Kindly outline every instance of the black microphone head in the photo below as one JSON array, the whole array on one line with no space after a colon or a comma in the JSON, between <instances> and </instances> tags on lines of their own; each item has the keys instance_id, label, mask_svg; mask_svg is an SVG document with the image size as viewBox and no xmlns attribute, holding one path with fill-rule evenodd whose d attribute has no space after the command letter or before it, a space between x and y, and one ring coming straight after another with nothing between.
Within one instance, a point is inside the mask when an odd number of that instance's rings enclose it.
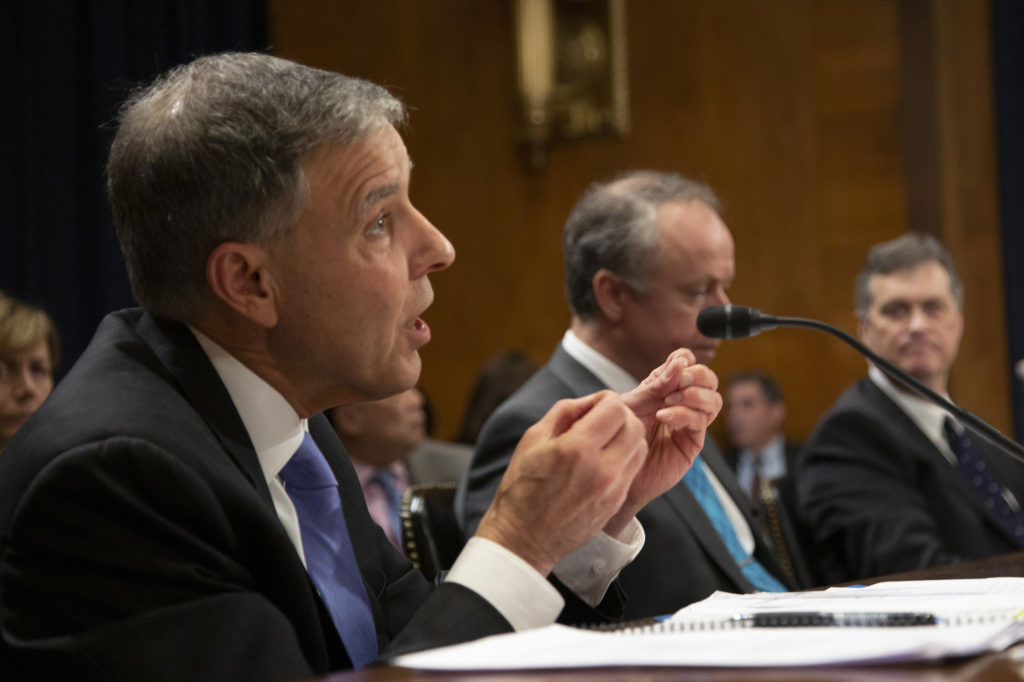
<instances>
[{"instance_id":1,"label":"black microphone head","mask_svg":"<svg viewBox=\"0 0 1024 682\"><path fill-rule=\"evenodd\" d=\"M759 312L751 308L727 304L725 305L711 306L704 309L698 314L697 321L698 330L706 337L731 339L736 338L744 338L755 335L761 331L761 316Z\"/></svg>"}]
</instances>

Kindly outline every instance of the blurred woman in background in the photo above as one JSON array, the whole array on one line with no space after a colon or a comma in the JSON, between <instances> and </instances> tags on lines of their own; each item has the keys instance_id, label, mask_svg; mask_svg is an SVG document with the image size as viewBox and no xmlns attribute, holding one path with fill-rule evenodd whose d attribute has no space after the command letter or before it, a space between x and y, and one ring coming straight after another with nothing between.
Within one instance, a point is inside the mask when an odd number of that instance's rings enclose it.
<instances>
[{"instance_id":1,"label":"blurred woman in background","mask_svg":"<svg viewBox=\"0 0 1024 682\"><path fill-rule=\"evenodd\" d=\"M43 310L10 297L0 292L0 451L4 448L15 432L42 403L52 390L54 369L59 359L59 341L55 325L49 315Z\"/></svg>"}]
</instances>

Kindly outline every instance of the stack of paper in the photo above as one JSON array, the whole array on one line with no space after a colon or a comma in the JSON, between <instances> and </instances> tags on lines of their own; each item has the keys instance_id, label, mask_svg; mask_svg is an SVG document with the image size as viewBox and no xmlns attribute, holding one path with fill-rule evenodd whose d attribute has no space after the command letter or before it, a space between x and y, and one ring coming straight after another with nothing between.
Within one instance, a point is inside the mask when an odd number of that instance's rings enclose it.
<instances>
[{"instance_id":1,"label":"stack of paper","mask_svg":"<svg viewBox=\"0 0 1024 682\"><path fill-rule=\"evenodd\" d=\"M821 591L741 595L718 592L703 601L684 608L665 621L649 627L602 632L555 625L402 656L391 662L395 665L426 670L483 670L621 666L720 666L739 667L841 665L933 660L998 651L1024 638L1024 578L989 578L983 579L889 582L866 587L831 588ZM906 626L826 626L762 627L753 625L753 614L794 614L839 615L838 623L857 622L855 615L927 614L933 624Z\"/></svg>"}]
</instances>

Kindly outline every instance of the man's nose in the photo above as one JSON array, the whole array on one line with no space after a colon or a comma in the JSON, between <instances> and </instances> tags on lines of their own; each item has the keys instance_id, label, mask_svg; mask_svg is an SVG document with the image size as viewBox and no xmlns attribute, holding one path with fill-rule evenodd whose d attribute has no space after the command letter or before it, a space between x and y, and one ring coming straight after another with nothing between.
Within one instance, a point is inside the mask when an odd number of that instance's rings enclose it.
<instances>
[{"instance_id":1,"label":"man's nose","mask_svg":"<svg viewBox=\"0 0 1024 682\"><path fill-rule=\"evenodd\" d=\"M923 308L919 306L913 306L910 311L908 322L908 326L911 331L917 331L925 328L928 322L928 317Z\"/></svg>"},{"instance_id":2,"label":"man's nose","mask_svg":"<svg viewBox=\"0 0 1024 682\"><path fill-rule=\"evenodd\" d=\"M455 259L455 250L452 244L425 216L417 212L418 218L421 222L420 227L422 231L422 244L412 266L414 277L420 274L424 274L449 267Z\"/></svg>"}]
</instances>

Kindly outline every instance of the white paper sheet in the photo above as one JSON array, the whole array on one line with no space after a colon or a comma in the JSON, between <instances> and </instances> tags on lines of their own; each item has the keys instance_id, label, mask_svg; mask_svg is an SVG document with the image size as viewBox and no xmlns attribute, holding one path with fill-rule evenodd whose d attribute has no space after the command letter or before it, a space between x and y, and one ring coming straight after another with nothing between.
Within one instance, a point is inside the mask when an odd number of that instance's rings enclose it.
<instances>
[{"instance_id":1,"label":"white paper sheet","mask_svg":"<svg viewBox=\"0 0 1024 682\"><path fill-rule=\"evenodd\" d=\"M1015 618L1024 608L1024 577L970 580L891 582L865 588L834 588L824 591L743 595L719 593L679 611L659 630L600 632L555 625L402 656L391 662L395 665L426 670L496 670L623 666L717 666L740 667L843 665L928 660L972 655L1002 649L1024 638L1024 620ZM729 627L722 629L689 629L695 622L719 622L740 612L793 611L802 609L824 612L930 611L940 617L940 625L901 627Z\"/></svg>"}]
</instances>

